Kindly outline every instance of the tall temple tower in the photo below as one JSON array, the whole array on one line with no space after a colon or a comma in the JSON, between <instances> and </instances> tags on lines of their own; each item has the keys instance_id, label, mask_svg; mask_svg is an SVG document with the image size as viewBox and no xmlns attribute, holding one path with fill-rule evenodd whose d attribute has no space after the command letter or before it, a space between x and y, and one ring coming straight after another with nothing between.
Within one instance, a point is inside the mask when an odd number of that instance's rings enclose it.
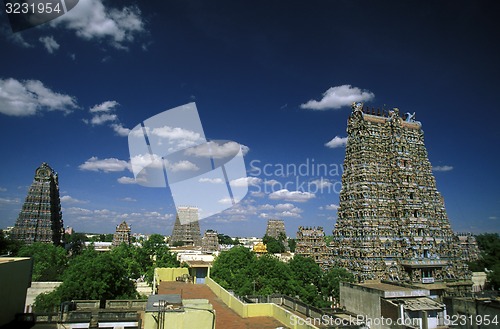
<instances>
[{"instance_id":1,"label":"tall temple tower","mask_svg":"<svg viewBox=\"0 0 500 329\"><path fill-rule=\"evenodd\" d=\"M42 163L40 167L36 169L34 179L28 191L28 193L11 234L12 238L30 244L36 242L41 242L59 244L62 242L62 236L64 231L59 194L58 177L57 173L46 163Z\"/></svg>"},{"instance_id":2,"label":"tall temple tower","mask_svg":"<svg viewBox=\"0 0 500 329\"><path fill-rule=\"evenodd\" d=\"M177 244L182 245L201 246L201 234L199 225L198 214L198 208L194 207L178 207L177 212L176 221L174 225L172 235L170 241L171 246ZM187 224L181 224L180 217L183 217L183 222L187 222Z\"/></svg>"},{"instance_id":3,"label":"tall temple tower","mask_svg":"<svg viewBox=\"0 0 500 329\"><path fill-rule=\"evenodd\" d=\"M347 131L348 135L337 222L333 231L333 240L331 244L335 264L351 270L360 281L378 279L425 284L448 281L462 281L464 285L454 284L466 290L468 284L463 281L470 279L470 272L462 260L459 238L452 231L445 209L443 198L437 190L435 180L424 143L424 136L420 122L414 121L414 114L406 113L404 119L400 117L398 108L385 113L366 110L361 103L354 103L348 122Z\"/></svg>"}]
</instances>

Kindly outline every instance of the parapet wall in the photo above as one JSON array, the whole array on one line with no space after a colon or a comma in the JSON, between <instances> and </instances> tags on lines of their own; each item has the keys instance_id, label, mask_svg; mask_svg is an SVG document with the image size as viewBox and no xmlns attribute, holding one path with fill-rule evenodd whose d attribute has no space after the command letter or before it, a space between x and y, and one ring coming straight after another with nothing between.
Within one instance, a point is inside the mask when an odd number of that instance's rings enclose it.
<instances>
[{"instance_id":1,"label":"parapet wall","mask_svg":"<svg viewBox=\"0 0 500 329\"><path fill-rule=\"evenodd\" d=\"M273 317L283 324L285 327L293 329L317 329L319 328L309 323L305 320L301 321L298 316L287 310L273 303L269 303L247 304L242 302L210 278L206 277L206 285L230 308L240 316L244 318L262 316Z\"/></svg>"}]
</instances>

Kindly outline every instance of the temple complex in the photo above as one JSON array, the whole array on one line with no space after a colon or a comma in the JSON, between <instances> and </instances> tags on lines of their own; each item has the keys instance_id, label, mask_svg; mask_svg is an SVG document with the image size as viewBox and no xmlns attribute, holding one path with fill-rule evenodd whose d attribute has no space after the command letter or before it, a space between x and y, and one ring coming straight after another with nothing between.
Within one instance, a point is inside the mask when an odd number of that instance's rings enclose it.
<instances>
[{"instance_id":1,"label":"temple complex","mask_svg":"<svg viewBox=\"0 0 500 329\"><path fill-rule=\"evenodd\" d=\"M299 226L298 231L296 237L296 245L295 254L301 255L305 257L311 257L318 264L324 269L329 268L330 264L331 255L329 249L326 244L325 239L325 235L324 231L322 227L305 227Z\"/></svg>"},{"instance_id":2,"label":"temple complex","mask_svg":"<svg viewBox=\"0 0 500 329\"><path fill-rule=\"evenodd\" d=\"M458 291L467 291L470 287L471 274L462 260L463 254L458 237L452 231L446 212L443 199L438 191L424 143L424 135L421 123L415 120L415 114L406 113L402 119L397 108L381 112L364 108L362 103L354 103L348 122L347 132L348 136L337 221L333 231L332 252L335 265L347 268L361 281L370 280L385 280L418 284L447 283L439 285Z\"/></svg>"},{"instance_id":3,"label":"temple complex","mask_svg":"<svg viewBox=\"0 0 500 329\"><path fill-rule=\"evenodd\" d=\"M201 235L198 218L198 208L194 207L177 207L177 214L170 241L170 246L201 246ZM182 218L182 222L186 224L181 224L181 217Z\"/></svg>"},{"instance_id":4,"label":"temple complex","mask_svg":"<svg viewBox=\"0 0 500 329\"><path fill-rule=\"evenodd\" d=\"M46 163L42 163L40 167L36 169L34 179L28 191L27 196L11 233L12 239L23 241L28 244L39 242L61 244L64 230L59 193L58 176L56 172Z\"/></svg>"},{"instance_id":5,"label":"temple complex","mask_svg":"<svg viewBox=\"0 0 500 329\"><path fill-rule=\"evenodd\" d=\"M128 245L131 243L130 235L131 229L129 225L124 221L121 224L117 225L116 230L113 236L112 246L115 247L120 245L124 243Z\"/></svg>"},{"instance_id":6,"label":"temple complex","mask_svg":"<svg viewBox=\"0 0 500 329\"><path fill-rule=\"evenodd\" d=\"M217 231L211 230L206 230L203 237L202 238L202 244L201 242L202 248L202 252L209 253L215 252L220 250L220 248Z\"/></svg>"}]
</instances>

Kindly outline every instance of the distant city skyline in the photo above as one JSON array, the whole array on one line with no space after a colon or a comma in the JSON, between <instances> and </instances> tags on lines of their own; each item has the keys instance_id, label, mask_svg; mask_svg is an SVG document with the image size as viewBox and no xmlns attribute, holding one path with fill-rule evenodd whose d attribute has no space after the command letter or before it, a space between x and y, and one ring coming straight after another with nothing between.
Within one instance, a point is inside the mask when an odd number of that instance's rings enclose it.
<instances>
[{"instance_id":1,"label":"distant city skyline","mask_svg":"<svg viewBox=\"0 0 500 329\"><path fill-rule=\"evenodd\" d=\"M500 112L497 105L499 62L493 45L500 24L495 16L500 6L494 1L456 1L452 2L414 1L373 3L369 1L298 1L257 3L248 1L138 3L131 1L81 0L69 13L46 24L17 33L11 31L6 15L0 16L0 41L2 48L0 67L0 126L2 158L0 180L0 228L13 227L37 167L45 161L58 173L64 226L72 226L76 232L113 233L117 225L125 220L135 233L170 235L175 221L175 207L169 190L138 186L131 171L127 137L130 130L146 118L176 106L196 102L207 138L237 141L244 146L247 179L230 181L231 186L249 184L249 193L238 205L200 221L200 230L213 229L232 236L264 236L268 219L284 219L288 236L295 236L299 226L322 226L330 236L336 220L347 136L346 129L352 101L360 101L370 108L388 110L397 106L401 113L414 112L425 133L425 143L438 190L442 194L452 229L456 232L500 232L500 182L497 168ZM166 132L182 140L191 138L176 129ZM202 179L199 184L224 184L218 179ZM191 170L185 162L174 170Z\"/></svg>"}]
</instances>

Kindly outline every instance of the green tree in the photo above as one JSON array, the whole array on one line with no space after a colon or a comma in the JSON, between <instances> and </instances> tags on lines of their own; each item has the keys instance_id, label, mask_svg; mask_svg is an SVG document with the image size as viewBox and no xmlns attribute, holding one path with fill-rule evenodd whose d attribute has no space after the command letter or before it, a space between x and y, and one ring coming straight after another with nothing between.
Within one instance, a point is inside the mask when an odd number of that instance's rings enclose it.
<instances>
[{"instance_id":1,"label":"green tree","mask_svg":"<svg viewBox=\"0 0 500 329\"><path fill-rule=\"evenodd\" d=\"M65 249L62 247L51 244L36 242L34 244L22 246L18 253L18 256L23 257L32 257L34 262L33 266L32 277L32 281L60 281L63 273L67 266L67 257Z\"/></svg>"},{"instance_id":2,"label":"green tree","mask_svg":"<svg viewBox=\"0 0 500 329\"><path fill-rule=\"evenodd\" d=\"M85 242L89 240L85 234L75 232L71 234L64 234L63 239L63 240L66 250L68 250L71 255L76 255L81 253L85 246Z\"/></svg>"},{"instance_id":3,"label":"green tree","mask_svg":"<svg viewBox=\"0 0 500 329\"><path fill-rule=\"evenodd\" d=\"M90 300L136 298L137 294L134 282L125 275L127 269L118 256L112 252L99 253L92 249L86 249L80 254L71 259L71 261L63 276L63 283L51 293L41 295L35 299L35 309L42 310L49 310L60 305L61 302L79 299L92 299Z\"/></svg>"},{"instance_id":4,"label":"green tree","mask_svg":"<svg viewBox=\"0 0 500 329\"><path fill-rule=\"evenodd\" d=\"M131 279L138 279L142 275L144 271L141 263L139 260L139 255L138 248L132 245L123 243L120 245L112 248L111 252L116 259L117 259L124 265L125 269L126 276Z\"/></svg>"},{"instance_id":5,"label":"green tree","mask_svg":"<svg viewBox=\"0 0 500 329\"><path fill-rule=\"evenodd\" d=\"M268 253L274 254L275 253L282 253L286 250L285 249L284 241L286 241L286 235L283 240L283 238L281 235L279 239L276 239L276 238L266 235L263 238L263 242L266 246Z\"/></svg>"},{"instance_id":6,"label":"green tree","mask_svg":"<svg viewBox=\"0 0 500 329\"><path fill-rule=\"evenodd\" d=\"M355 280L354 275L343 268L333 267L328 270L322 277L321 284L321 292L325 300L329 297L333 297L338 301L340 297L340 282L354 282Z\"/></svg>"},{"instance_id":7,"label":"green tree","mask_svg":"<svg viewBox=\"0 0 500 329\"><path fill-rule=\"evenodd\" d=\"M487 275L490 287L498 290L500 287L500 237L498 233L485 233L476 236L476 241L481 252L478 260L473 262L469 263L469 268L473 271L487 271Z\"/></svg>"},{"instance_id":8,"label":"green tree","mask_svg":"<svg viewBox=\"0 0 500 329\"><path fill-rule=\"evenodd\" d=\"M219 233L218 236L218 238L219 244L228 245L238 245L240 244L238 239L237 238L233 239L229 236L224 234Z\"/></svg>"},{"instance_id":9,"label":"green tree","mask_svg":"<svg viewBox=\"0 0 500 329\"><path fill-rule=\"evenodd\" d=\"M252 271L253 277L256 282L256 294L263 295L278 294L280 293L290 295L295 295L297 292L298 282L294 282L291 268L274 256L270 254L265 254L258 258L254 267L254 271Z\"/></svg>"},{"instance_id":10,"label":"green tree","mask_svg":"<svg viewBox=\"0 0 500 329\"><path fill-rule=\"evenodd\" d=\"M246 295L253 294L253 278L254 268L256 261L256 255L247 248L242 246L236 246L227 251L221 252L214 262L211 271L211 277L223 287L227 289L233 290L239 295Z\"/></svg>"},{"instance_id":11,"label":"green tree","mask_svg":"<svg viewBox=\"0 0 500 329\"><path fill-rule=\"evenodd\" d=\"M142 247L137 249L137 259L145 276L147 282L152 283L154 272L154 267L179 267L180 265L175 256L171 252L166 243L164 236L157 234L152 234L149 239L143 242Z\"/></svg>"},{"instance_id":12,"label":"green tree","mask_svg":"<svg viewBox=\"0 0 500 329\"><path fill-rule=\"evenodd\" d=\"M291 253L295 252L296 246L296 240L294 239L289 239L288 241L288 245Z\"/></svg>"},{"instance_id":13,"label":"green tree","mask_svg":"<svg viewBox=\"0 0 500 329\"><path fill-rule=\"evenodd\" d=\"M18 253L20 249L24 244L23 242L18 240L14 240L7 236L3 230L0 230L0 255L11 256L16 256Z\"/></svg>"}]
</instances>

